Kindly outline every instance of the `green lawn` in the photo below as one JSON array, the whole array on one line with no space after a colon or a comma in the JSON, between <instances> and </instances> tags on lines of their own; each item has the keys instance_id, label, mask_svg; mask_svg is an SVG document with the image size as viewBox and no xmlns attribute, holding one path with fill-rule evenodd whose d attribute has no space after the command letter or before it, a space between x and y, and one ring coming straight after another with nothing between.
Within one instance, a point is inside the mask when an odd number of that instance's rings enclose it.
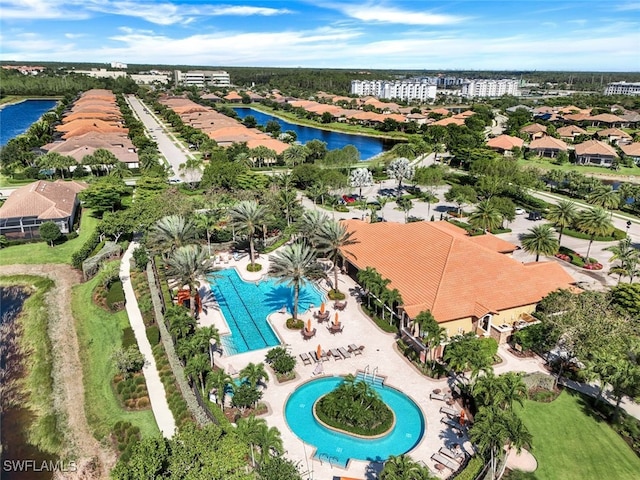
<instances>
[{"instance_id":1,"label":"green lawn","mask_svg":"<svg viewBox=\"0 0 640 480\"><path fill-rule=\"evenodd\" d=\"M556 170L569 171L574 170L581 173L588 174L597 174L609 176L619 176L621 181L624 181L624 176L635 175L640 175L640 167L628 167L620 166L620 170L614 170L604 167L575 165L571 163L566 163L561 165L557 165L545 160L537 159L526 160L524 159L518 159L518 165L526 167L535 167L544 170Z\"/></svg>"},{"instance_id":2,"label":"green lawn","mask_svg":"<svg viewBox=\"0 0 640 480\"><path fill-rule=\"evenodd\" d=\"M88 282L74 287L73 291L72 306L80 348L85 394L85 409L90 427L97 439L101 439L111 432L113 425L119 421L127 421L139 427L143 437L160 433L151 409L139 411L127 411L122 407L112 388L112 380L116 372L111 357L114 351L121 346L123 329L130 325L125 311L110 313L95 305L92 300L92 293L98 281L98 277Z\"/></svg>"},{"instance_id":3,"label":"green lawn","mask_svg":"<svg viewBox=\"0 0 640 480\"><path fill-rule=\"evenodd\" d=\"M99 220L93 217L90 210L84 210L81 223L79 237L65 242L52 248L44 242L32 243L12 246L0 250L0 265L19 264L71 263L71 257L74 252L82 246L95 229Z\"/></svg>"},{"instance_id":4,"label":"green lawn","mask_svg":"<svg viewBox=\"0 0 640 480\"><path fill-rule=\"evenodd\" d=\"M564 391L556 400L550 403L540 403L526 400L524 409L518 409L521 417L533 436L533 446L531 451L538 461L538 468L535 473L537 480L577 480L592 479L631 480L639 478L640 460L619 435L604 422L594 418L586 413L582 398L579 394Z\"/></svg>"}]
</instances>

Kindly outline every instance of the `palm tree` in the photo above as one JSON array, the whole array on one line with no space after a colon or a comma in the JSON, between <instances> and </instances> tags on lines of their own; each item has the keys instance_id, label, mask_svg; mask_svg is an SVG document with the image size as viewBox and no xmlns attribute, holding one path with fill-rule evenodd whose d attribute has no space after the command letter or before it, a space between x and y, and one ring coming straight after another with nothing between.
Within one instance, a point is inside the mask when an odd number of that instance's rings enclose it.
<instances>
[{"instance_id":1,"label":"palm tree","mask_svg":"<svg viewBox=\"0 0 640 480\"><path fill-rule=\"evenodd\" d=\"M503 401L502 407L512 409L514 400L521 405L523 405L523 401L527 396L527 387L522 378L522 374L515 372L508 372L498 376L501 381L500 385Z\"/></svg>"},{"instance_id":2,"label":"palm tree","mask_svg":"<svg viewBox=\"0 0 640 480\"><path fill-rule=\"evenodd\" d=\"M559 250L559 243L555 236L554 231L550 224L541 224L533 227L526 233L521 236L521 242L524 250L529 253L534 253L536 256L536 262L539 262L539 255L553 255Z\"/></svg>"},{"instance_id":3,"label":"palm tree","mask_svg":"<svg viewBox=\"0 0 640 480\"><path fill-rule=\"evenodd\" d=\"M283 152L283 157L285 164L290 167L294 167L298 164L303 164L310 153L309 149L303 145L293 144Z\"/></svg>"},{"instance_id":4,"label":"palm tree","mask_svg":"<svg viewBox=\"0 0 640 480\"><path fill-rule=\"evenodd\" d=\"M618 263L613 265L609 273L619 274L618 282L619 284L623 275L632 277L631 273L635 270L640 259L639 256L640 252L635 248L633 246L630 237L627 237L619 241L617 245L608 247L604 249L613 253L609 260L611 262L617 261Z\"/></svg>"},{"instance_id":5,"label":"palm tree","mask_svg":"<svg viewBox=\"0 0 640 480\"><path fill-rule=\"evenodd\" d=\"M198 354L188 359L185 368L185 373L194 380L197 378L199 380L202 396L205 397L205 382L207 371L210 370L210 364L207 355L203 354Z\"/></svg>"},{"instance_id":6,"label":"palm tree","mask_svg":"<svg viewBox=\"0 0 640 480\"><path fill-rule=\"evenodd\" d=\"M269 377L265 369L264 363L260 363L256 364L250 363L239 372L240 377L245 379L254 388L260 383L262 383L262 380L268 381Z\"/></svg>"},{"instance_id":7,"label":"palm tree","mask_svg":"<svg viewBox=\"0 0 640 480\"><path fill-rule=\"evenodd\" d=\"M397 456L391 455L384 464L384 467L379 476L380 480L429 480L436 477L433 477L427 467L421 465L406 454L404 454Z\"/></svg>"},{"instance_id":8,"label":"palm tree","mask_svg":"<svg viewBox=\"0 0 640 480\"><path fill-rule=\"evenodd\" d=\"M153 226L150 232L149 237L150 242L155 246L159 246L162 252L167 252L186 245L196 238L196 229L195 225L191 220L179 215L169 215L158 220Z\"/></svg>"},{"instance_id":9,"label":"palm tree","mask_svg":"<svg viewBox=\"0 0 640 480\"><path fill-rule=\"evenodd\" d=\"M209 377L209 382L212 387L216 389L217 393L216 397L219 404L222 410L224 410L225 400L226 395L229 388L233 389L234 385L233 380L230 375L221 369L217 369L212 372Z\"/></svg>"},{"instance_id":10,"label":"palm tree","mask_svg":"<svg viewBox=\"0 0 640 480\"><path fill-rule=\"evenodd\" d=\"M416 316L415 321L420 326L420 334L427 349L427 352L429 359L432 363L432 368L435 364L434 351L436 347L442 344L442 343L447 337L446 329L439 326L437 322L430 311L426 310L421 312Z\"/></svg>"},{"instance_id":11,"label":"palm tree","mask_svg":"<svg viewBox=\"0 0 640 480\"><path fill-rule=\"evenodd\" d=\"M612 209L618 207L620 203L620 195L609 185L602 185L590 193L587 197L587 202L593 205L601 207L606 210ZM611 217L613 213L611 210Z\"/></svg>"},{"instance_id":12,"label":"palm tree","mask_svg":"<svg viewBox=\"0 0 640 480\"><path fill-rule=\"evenodd\" d=\"M354 188L359 188L359 198L362 198L362 187L370 185L373 183L373 177L371 172L366 168L357 168L352 170L349 177L350 186Z\"/></svg>"},{"instance_id":13,"label":"palm tree","mask_svg":"<svg viewBox=\"0 0 640 480\"><path fill-rule=\"evenodd\" d=\"M587 251L586 258L588 262L591 247L594 239L597 236L603 236L607 235L612 231L613 227L611 220L606 211L599 207L595 207L590 209L584 210L579 213L576 222L576 226L582 231L590 235L589 245Z\"/></svg>"},{"instance_id":14,"label":"palm tree","mask_svg":"<svg viewBox=\"0 0 640 480\"><path fill-rule=\"evenodd\" d=\"M389 177L397 180L397 196L399 199L402 194L402 182L405 180L411 180L413 177L415 172L415 168L407 158L401 157L392 161L387 168L386 172Z\"/></svg>"},{"instance_id":15,"label":"palm tree","mask_svg":"<svg viewBox=\"0 0 640 480\"><path fill-rule=\"evenodd\" d=\"M316 281L326 276L320 265L316 260L314 252L308 245L300 243L295 243L281 249L271 257L269 274L277 279L278 283L286 283L293 288L294 293L293 310L293 319L297 320L299 297L300 289L305 280L309 280Z\"/></svg>"},{"instance_id":16,"label":"palm tree","mask_svg":"<svg viewBox=\"0 0 640 480\"><path fill-rule=\"evenodd\" d=\"M293 190L281 190L278 195L277 199L278 199L280 205L284 210L287 223L287 227L291 225L291 219L293 211L298 204L297 193Z\"/></svg>"},{"instance_id":17,"label":"palm tree","mask_svg":"<svg viewBox=\"0 0 640 480\"><path fill-rule=\"evenodd\" d=\"M469 436L471 440L482 454L489 457L489 462L492 475L491 478L495 478L497 463L497 459L507 441L509 435L503 417L503 412L496 406L481 407L475 417L473 425L469 431Z\"/></svg>"},{"instance_id":18,"label":"palm tree","mask_svg":"<svg viewBox=\"0 0 640 480\"><path fill-rule=\"evenodd\" d=\"M249 444L251 450L252 464L255 468L254 447L257 446L259 431L264 428L268 428L265 420L261 418L256 418L253 414L246 418L240 418L237 423L237 432L239 436L245 443Z\"/></svg>"},{"instance_id":19,"label":"palm tree","mask_svg":"<svg viewBox=\"0 0 640 480\"><path fill-rule=\"evenodd\" d=\"M246 200L240 202L230 209L229 213L231 218L231 223L237 230L246 234L248 238L250 247L250 260L252 268L254 267L255 259L254 236L257 230L261 228L265 222L267 217L267 210L265 206L259 204L255 201L250 201Z\"/></svg>"},{"instance_id":20,"label":"palm tree","mask_svg":"<svg viewBox=\"0 0 640 480\"><path fill-rule=\"evenodd\" d=\"M393 320L393 316L396 312L396 307L402 304L402 298L400 293L398 289L394 288L393 290L385 289L381 298L386 306L390 312L390 316L389 323L391 324ZM384 318L384 306L383 308L383 320Z\"/></svg>"},{"instance_id":21,"label":"palm tree","mask_svg":"<svg viewBox=\"0 0 640 480\"><path fill-rule=\"evenodd\" d=\"M332 260L334 268L334 290L338 293L338 260L342 259L343 262L346 255L356 257L345 248L360 242L352 236L354 232L347 232L347 228L345 224L332 220L322 225L319 230L316 240L319 251L326 254Z\"/></svg>"},{"instance_id":22,"label":"palm tree","mask_svg":"<svg viewBox=\"0 0 640 480\"><path fill-rule=\"evenodd\" d=\"M169 276L177 281L180 287L187 285L189 289L190 299L190 314L195 317L195 298L200 279L212 273L214 269L213 263L206 251L199 245L188 245L180 247L171 254L167 260L167 272Z\"/></svg>"},{"instance_id":23,"label":"palm tree","mask_svg":"<svg viewBox=\"0 0 640 480\"><path fill-rule=\"evenodd\" d=\"M488 200L483 200L476 206L476 210L469 216L469 223L478 228L482 228L485 233L499 227L502 222L502 217L498 209L494 205L493 203Z\"/></svg>"},{"instance_id":24,"label":"palm tree","mask_svg":"<svg viewBox=\"0 0 640 480\"><path fill-rule=\"evenodd\" d=\"M280 431L275 427L267 427L266 422L257 429L255 438L257 445L260 449L260 463L268 463L273 455L281 455L284 453L284 449Z\"/></svg>"},{"instance_id":25,"label":"palm tree","mask_svg":"<svg viewBox=\"0 0 640 480\"><path fill-rule=\"evenodd\" d=\"M559 230L559 235L558 244L561 245L562 234L565 228L573 225L576 220L578 212L574 202L567 200L561 200L556 204L552 205L549 209L547 216L547 219L553 223Z\"/></svg>"},{"instance_id":26,"label":"palm tree","mask_svg":"<svg viewBox=\"0 0 640 480\"><path fill-rule=\"evenodd\" d=\"M488 371L486 375L477 377L472 387L471 391L478 408L482 407L499 406L503 405L504 401L504 394L503 381L501 376L496 376L492 371Z\"/></svg>"},{"instance_id":27,"label":"palm tree","mask_svg":"<svg viewBox=\"0 0 640 480\"><path fill-rule=\"evenodd\" d=\"M308 241L313 248L315 246L314 241L322 225L330 220L329 216L325 213L319 210L305 210L303 214L299 219L297 223L297 227L298 231L306 241Z\"/></svg>"},{"instance_id":28,"label":"palm tree","mask_svg":"<svg viewBox=\"0 0 640 480\"><path fill-rule=\"evenodd\" d=\"M377 195L376 200L380 207L380 214L382 219L384 220L384 208L387 203L388 203L389 199L388 197L384 196L378 196Z\"/></svg>"},{"instance_id":29,"label":"palm tree","mask_svg":"<svg viewBox=\"0 0 640 480\"><path fill-rule=\"evenodd\" d=\"M219 223L219 218L211 212L207 212L195 215L195 224L197 228L201 230L205 230L206 235L207 239L207 243L209 256L211 256L211 237L213 230Z\"/></svg>"}]
</instances>

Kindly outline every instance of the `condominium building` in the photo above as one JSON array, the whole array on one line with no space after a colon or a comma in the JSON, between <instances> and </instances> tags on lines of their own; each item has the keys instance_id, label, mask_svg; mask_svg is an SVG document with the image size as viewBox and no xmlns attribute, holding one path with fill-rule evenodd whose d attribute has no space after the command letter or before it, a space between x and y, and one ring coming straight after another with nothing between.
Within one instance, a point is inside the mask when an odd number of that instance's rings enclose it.
<instances>
[{"instance_id":1,"label":"condominium building","mask_svg":"<svg viewBox=\"0 0 640 480\"><path fill-rule=\"evenodd\" d=\"M198 86L200 87L208 85L212 85L224 87L230 86L230 75L225 71L196 70L184 72L176 69L175 74L176 83L188 86Z\"/></svg>"},{"instance_id":2,"label":"condominium building","mask_svg":"<svg viewBox=\"0 0 640 480\"><path fill-rule=\"evenodd\" d=\"M519 81L510 79L493 80L487 79L473 79L462 85L461 95L468 98L479 97L498 97L506 95L520 96Z\"/></svg>"},{"instance_id":3,"label":"condominium building","mask_svg":"<svg viewBox=\"0 0 640 480\"><path fill-rule=\"evenodd\" d=\"M415 79L413 80L389 81L375 80L371 81L353 80L351 83L351 93L363 96L371 95L379 98L390 99L397 99L411 101L415 100L423 102L435 100L437 87L426 79Z\"/></svg>"},{"instance_id":4,"label":"condominium building","mask_svg":"<svg viewBox=\"0 0 640 480\"><path fill-rule=\"evenodd\" d=\"M636 96L640 95L640 82L629 83L622 81L620 82L613 82L608 84L604 92L605 95L627 95Z\"/></svg>"}]
</instances>

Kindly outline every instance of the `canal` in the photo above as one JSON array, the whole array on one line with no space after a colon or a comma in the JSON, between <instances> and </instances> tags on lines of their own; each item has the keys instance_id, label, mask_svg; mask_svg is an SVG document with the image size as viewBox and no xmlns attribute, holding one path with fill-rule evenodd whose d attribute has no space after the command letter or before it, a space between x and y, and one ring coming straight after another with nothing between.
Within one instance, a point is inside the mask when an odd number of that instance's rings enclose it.
<instances>
[{"instance_id":1,"label":"canal","mask_svg":"<svg viewBox=\"0 0 640 480\"><path fill-rule=\"evenodd\" d=\"M233 109L238 115L242 119L250 115L254 117L259 125L265 126L269 121L274 120L280 124L282 132L290 130L296 133L298 141L303 144L315 139L325 142L329 150L340 149L348 145L352 145L356 147L360 153L361 160L367 160L381 153L390 149L397 142L393 140L331 131L295 124L279 118L248 107L234 107Z\"/></svg>"},{"instance_id":2,"label":"canal","mask_svg":"<svg viewBox=\"0 0 640 480\"><path fill-rule=\"evenodd\" d=\"M57 102L56 100L45 100L35 99L7 105L0 109L0 146L6 145L9 140L23 133L46 112L54 108Z\"/></svg>"}]
</instances>

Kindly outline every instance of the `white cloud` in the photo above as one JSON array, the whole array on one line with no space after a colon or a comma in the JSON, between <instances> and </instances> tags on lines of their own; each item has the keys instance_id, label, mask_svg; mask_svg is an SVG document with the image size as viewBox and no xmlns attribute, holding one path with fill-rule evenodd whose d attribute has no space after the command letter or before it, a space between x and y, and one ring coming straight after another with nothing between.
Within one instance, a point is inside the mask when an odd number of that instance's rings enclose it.
<instances>
[{"instance_id":1,"label":"white cloud","mask_svg":"<svg viewBox=\"0 0 640 480\"><path fill-rule=\"evenodd\" d=\"M640 10L640 2L630 2L632 3L628 3L617 5L613 8L618 11L635 11Z\"/></svg>"},{"instance_id":2,"label":"white cloud","mask_svg":"<svg viewBox=\"0 0 640 480\"><path fill-rule=\"evenodd\" d=\"M372 22L411 25L446 25L459 23L464 21L466 17L407 10L370 3L356 5L355 4L349 5L337 4L332 6L346 15L364 22Z\"/></svg>"},{"instance_id":3,"label":"white cloud","mask_svg":"<svg viewBox=\"0 0 640 480\"><path fill-rule=\"evenodd\" d=\"M64 36L69 39L74 39L81 38L86 36L86 34L82 33L65 33Z\"/></svg>"},{"instance_id":4,"label":"white cloud","mask_svg":"<svg viewBox=\"0 0 640 480\"><path fill-rule=\"evenodd\" d=\"M51 19L80 20L88 18L88 14L77 8L70 8L66 8L68 3L72 7L74 2L66 2L62 0L58 2L49 0L4 0L0 2L1 19L6 20L28 20Z\"/></svg>"}]
</instances>

